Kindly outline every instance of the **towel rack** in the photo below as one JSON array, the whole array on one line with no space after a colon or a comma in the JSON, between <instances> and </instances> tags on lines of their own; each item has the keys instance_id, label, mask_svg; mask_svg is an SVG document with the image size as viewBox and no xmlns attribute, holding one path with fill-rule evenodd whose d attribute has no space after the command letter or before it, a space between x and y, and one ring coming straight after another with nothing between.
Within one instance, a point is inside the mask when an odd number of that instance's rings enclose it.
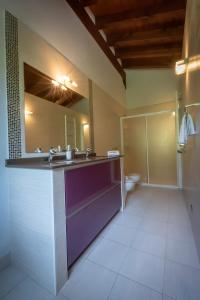
<instances>
[{"instance_id":1,"label":"towel rack","mask_svg":"<svg viewBox=\"0 0 200 300\"><path fill-rule=\"evenodd\" d=\"M200 106L200 102L196 102L198 103L193 103L185 106L185 108L191 107L194 106Z\"/></svg>"}]
</instances>

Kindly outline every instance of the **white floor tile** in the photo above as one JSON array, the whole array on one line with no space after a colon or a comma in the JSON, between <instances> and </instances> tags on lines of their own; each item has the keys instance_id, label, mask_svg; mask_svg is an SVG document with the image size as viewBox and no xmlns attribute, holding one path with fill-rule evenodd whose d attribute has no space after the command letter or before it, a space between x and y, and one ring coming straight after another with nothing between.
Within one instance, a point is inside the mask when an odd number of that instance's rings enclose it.
<instances>
[{"instance_id":1,"label":"white floor tile","mask_svg":"<svg viewBox=\"0 0 200 300\"><path fill-rule=\"evenodd\" d=\"M33 281L30 279L26 279L21 283L7 295L4 299L5 300L47 300L51 300L54 298L52 294L51 294L46 290L42 288Z\"/></svg>"},{"instance_id":2,"label":"white floor tile","mask_svg":"<svg viewBox=\"0 0 200 300\"><path fill-rule=\"evenodd\" d=\"M108 240L105 239L100 242L97 248L96 247L88 257L88 260L103 266L113 271L117 272L119 269L123 260L127 254L129 248L118 243Z\"/></svg>"},{"instance_id":3,"label":"white floor tile","mask_svg":"<svg viewBox=\"0 0 200 300\"><path fill-rule=\"evenodd\" d=\"M134 282L128 279L121 276L118 276L118 277L112 290L109 300L123 300L121 299L128 300L134 300L132 299L141 300L162 300L162 295L148 288Z\"/></svg>"},{"instance_id":4,"label":"white floor tile","mask_svg":"<svg viewBox=\"0 0 200 300\"><path fill-rule=\"evenodd\" d=\"M186 227L182 225L174 224L170 224L169 222L167 232L168 239L172 239L174 240L181 241L185 242L194 243L194 239L191 227Z\"/></svg>"},{"instance_id":5,"label":"white floor tile","mask_svg":"<svg viewBox=\"0 0 200 300\"><path fill-rule=\"evenodd\" d=\"M0 298L1 298L14 288L26 278L26 275L22 272L18 270L13 267L10 267L0 272Z\"/></svg>"},{"instance_id":6,"label":"white floor tile","mask_svg":"<svg viewBox=\"0 0 200 300\"><path fill-rule=\"evenodd\" d=\"M136 237L137 231L136 229L126 227L116 224L115 226L115 224L110 227L110 228L106 233L104 236L105 239L110 239L110 240L118 242L125 245L126 246L130 246L135 237Z\"/></svg>"},{"instance_id":7,"label":"white floor tile","mask_svg":"<svg viewBox=\"0 0 200 300\"><path fill-rule=\"evenodd\" d=\"M151 207L151 201L148 199L143 199L145 198L141 199L139 198L137 199L136 199L130 202L129 201L127 207L130 211L130 212L134 213L135 212L142 214L142 215L147 213L147 212Z\"/></svg>"},{"instance_id":8,"label":"white floor tile","mask_svg":"<svg viewBox=\"0 0 200 300\"><path fill-rule=\"evenodd\" d=\"M157 219L152 220L152 219L147 218L145 219L144 219L141 225L141 230L146 231L152 234L158 235L164 237L166 236L167 232L167 224L166 222L162 222L155 220Z\"/></svg>"},{"instance_id":9,"label":"white floor tile","mask_svg":"<svg viewBox=\"0 0 200 300\"><path fill-rule=\"evenodd\" d=\"M163 210L158 211L160 210L151 208L147 213L145 217L146 220L153 221L155 220L161 222L167 222L168 220L168 213L165 213L161 211Z\"/></svg>"},{"instance_id":10,"label":"white floor tile","mask_svg":"<svg viewBox=\"0 0 200 300\"><path fill-rule=\"evenodd\" d=\"M167 258L173 261L180 263L196 268L200 268L200 265L198 256L195 244L183 242L181 241L168 240L167 245L167 253L166 251Z\"/></svg>"},{"instance_id":11,"label":"white floor tile","mask_svg":"<svg viewBox=\"0 0 200 300\"><path fill-rule=\"evenodd\" d=\"M172 298L166 295L165 296L164 294L162 299L165 300L177 300L174 298Z\"/></svg>"},{"instance_id":12,"label":"white floor tile","mask_svg":"<svg viewBox=\"0 0 200 300\"><path fill-rule=\"evenodd\" d=\"M166 266L166 272L164 282L164 290L165 294L169 296L178 300L199 300L200 298L200 270L167 261Z\"/></svg>"},{"instance_id":13,"label":"white floor tile","mask_svg":"<svg viewBox=\"0 0 200 300\"><path fill-rule=\"evenodd\" d=\"M112 272L107 270L104 268L93 263L88 261L84 261L79 269L72 273L68 281L60 292L70 300L107 300L111 290L116 278L116 274Z\"/></svg>"},{"instance_id":14,"label":"white floor tile","mask_svg":"<svg viewBox=\"0 0 200 300\"><path fill-rule=\"evenodd\" d=\"M135 281L145 285L159 292L162 292L163 285L164 265L164 260L158 257L145 253L131 249L128 253L119 272L123 275Z\"/></svg>"},{"instance_id":15,"label":"white floor tile","mask_svg":"<svg viewBox=\"0 0 200 300\"><path fill-rule=\"evenodd\" d=\"M116 224L125 226L136 229L137 228L139 227L143 220L143 218L141 216L135 215L132 213L131 213L125 208L124 212L119 213L114 220L114 221Z\"/></svg>"},{"instance_id":16,"label":"white floor tile","mask_svg":"<svg viewBox=\"0 0 200 300\"><path fill-rule=\"evenodd\" d=\"M165 253L166 240L163 237L156 235L151 234L147 232L142 231L138 231L138 232L135 239L133 240L132 247L138 250L144 251L161 257L164 257Z\"/></svg>"},{"instance_id":17,"label":"white floor tile","mask_svg":"<svg viewBox=\"0 0 200 300\"><path fill-rule=\"evenodd\" d=\"M179 227L180 226L187 227L191 227L190 222L189 216L187 212L182 213L180 212L176 213L172 212L174 213L169 214L169 217L168 222L171 224L173 224Z\"/></svg>"},{"instance_id":18,"label":"white floor tile","mask_svg":"<svg viewBox=\"0 0 200 300\"><path fill-rule=\"evenodd\" d=\"M52 300L69 300L69 299L60 294L54 297L53 298Z\"/></svg>"}]
</instances>

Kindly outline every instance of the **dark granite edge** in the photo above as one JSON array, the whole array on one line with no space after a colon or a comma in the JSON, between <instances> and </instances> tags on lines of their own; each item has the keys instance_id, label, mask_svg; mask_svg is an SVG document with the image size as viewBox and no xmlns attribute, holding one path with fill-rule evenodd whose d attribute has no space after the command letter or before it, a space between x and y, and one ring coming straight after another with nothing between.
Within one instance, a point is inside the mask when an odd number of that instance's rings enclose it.
<instances>
[{"instance_id":1,"label":"dark granite edge","mask_svg":"<svg viewBox=\"0 0 200 300\"><path fill-rule=\"evenodd\" d=\"M11 159L7 159L5 162L5 166L8 168L17 168L34 169L49 170L61 168L70 169L86 165L94 164L100 162L108 161L118 159L123 156L119 155L121 156L112 157L102 156L98 157L98 156L92 158L79 160L73 159L74 163L69 164L64 159L62 164L62 160L55 160L54 162L48 163L48 157L33 157L27 158ZM55 161L59 161L59 163L57 162Z\"/></svg>"}]
</instances>

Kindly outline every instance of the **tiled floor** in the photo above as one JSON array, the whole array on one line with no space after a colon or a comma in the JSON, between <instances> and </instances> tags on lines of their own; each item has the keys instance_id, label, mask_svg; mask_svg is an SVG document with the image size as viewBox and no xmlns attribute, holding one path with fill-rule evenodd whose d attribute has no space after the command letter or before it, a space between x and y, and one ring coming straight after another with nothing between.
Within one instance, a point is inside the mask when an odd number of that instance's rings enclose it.
<instances>
[{"instance_id":1,"label":"tiled floor","mask_svg":"<svg viewBox=\"0 0 200 300\"><path fill-rule=\"evenodd\" d=\"M85 252L72 269L69 279L58 296L54 297L21 272L11 267L0 273L0 299L9 300L76 300L178 300L200 300L200 266L186 209L181 194L178 190L161 189L142 187L129 196L126 207L124 212L117 215L89 248Z\"/></svg>"}]
</instances>

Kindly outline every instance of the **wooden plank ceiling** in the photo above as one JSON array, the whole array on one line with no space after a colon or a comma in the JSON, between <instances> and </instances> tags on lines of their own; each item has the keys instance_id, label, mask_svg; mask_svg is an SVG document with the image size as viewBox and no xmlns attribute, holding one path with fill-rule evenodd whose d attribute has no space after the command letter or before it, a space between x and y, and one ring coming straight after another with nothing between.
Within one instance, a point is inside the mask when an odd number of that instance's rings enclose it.
<instances>
[{"instance_id":1,"label":"wooden plank ceiling","mask_svg":"<svg viewBox=\"0 0 200 300\"><path fill-rule=\"evenodd\" d=\"M124 79L124 74L123 69L150 68L166 68L173 67L176 61L181 58L186 5L186 0L66 0L99 44L108 57ZM114 49L114 53L110 50ZM93 20L90 17L92 14ZM102 37L102 31L104 38Z\"/></svg>"}]
</instances>

